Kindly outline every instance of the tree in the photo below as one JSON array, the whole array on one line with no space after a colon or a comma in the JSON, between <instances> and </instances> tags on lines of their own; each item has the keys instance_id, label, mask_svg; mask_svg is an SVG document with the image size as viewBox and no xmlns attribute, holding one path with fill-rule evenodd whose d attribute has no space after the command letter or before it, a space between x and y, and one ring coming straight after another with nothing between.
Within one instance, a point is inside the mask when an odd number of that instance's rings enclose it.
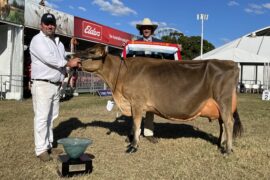
<instances>
[{"instance_id":1,"label":"tree","mask_svg":"<svg viewBox=\"0 0 270 180\"><path fill-rule=\"evenodd\" d=\"M196 57L200 55L201 39L201 37L199 36L189 36L191 37L185 36L181 33L173 33L168 36L164 36L163 35L162 40L169 43L180 44L181 44L182 48L181 52L182 58L182 59L187 60L191 60ZM215 48L211 43L206 40L203 40L203 53L209 52Z\"/></svg>"}]
</instances>

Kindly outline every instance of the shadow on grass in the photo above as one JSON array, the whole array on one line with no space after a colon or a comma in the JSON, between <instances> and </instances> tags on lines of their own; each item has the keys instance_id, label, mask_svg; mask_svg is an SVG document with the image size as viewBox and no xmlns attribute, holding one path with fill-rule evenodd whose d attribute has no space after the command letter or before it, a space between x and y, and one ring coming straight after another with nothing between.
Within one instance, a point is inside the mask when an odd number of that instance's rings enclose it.
<instances>
[{"instance_id":1,"label":"shadow on grass","mask_svg":"<svg viewBox=\"0 0 270 180\"><path fill-rule=\"evenodd\" d=\"M199 138L209 142L215 145L217 145L218 141L218 138L209 133L207 133L191 125L185 124L181 124L163 123L155 123L155 136L159 138L172 139L184 137L191 138Z\"/></svg>"},{"instance_id":2,"label":"shadow on grass","mask_svg":"<svg viewBox=\"0 0 270 180\"><path fill-rule=\"evenodd\" d=\"M86 125L79 120L79 119L75 117L71 117L71 118L67 120L60 123L59 124L58 126L53 129L54 136L54 140L53 147L57 147L57 140L62 139L60 138L65 138L69 136L73 130L83 127L86 127Z\"/></svg>"},{"instance_id":3,"label":"shadow on grass","mask_svg":"<svg viewBox=\"0 0 270 180\"><path fill-rule=\"evenodd\" d=\"M183 137L192 138L199 138L209 142L215 145L219 144L218 143L218 138L209 133L202 131L195 127L191 125L185 124L160 123L154 123L155 131L154 136L158 138L170 139L174 139ZM108 133L108 135L112 132L119 134L121 136L128 136L130 133L132 126L132 121L129 117L125 119L117 119L113 122L98 121L98 120L92 122L84 125L88 126L99 127L100 127L108 129L107 135ZM142 125L142 130L143 128L143 123Z\"/></svg>"},{"instance_id":4,"label":"shadow on grass","mask_svg":"<svg viewBox=\"0 0 270 180\"><path fill-rule=\"evenodd\" d=\"M95 120L89 123L83 123L77 118L72 117L66 121L60 123L54 130L54 136L55 140L54 141L56 144L58 139L64 138L69 136L73 130L80 128L85 128L89 126L92 127L99 127L108 129L107 135L113 132L118 134L121 136L128 136L132 127L132 120L129 118L119 118L112 122L108 122L100 120ZM159 138L170 139L174 139L183 137L192 138L199 138L209 142L217 146L218 138L195 127L187 124L183 124L161 123L154 123L155 131L155 137Z\"/></svg>"}]
</instances>

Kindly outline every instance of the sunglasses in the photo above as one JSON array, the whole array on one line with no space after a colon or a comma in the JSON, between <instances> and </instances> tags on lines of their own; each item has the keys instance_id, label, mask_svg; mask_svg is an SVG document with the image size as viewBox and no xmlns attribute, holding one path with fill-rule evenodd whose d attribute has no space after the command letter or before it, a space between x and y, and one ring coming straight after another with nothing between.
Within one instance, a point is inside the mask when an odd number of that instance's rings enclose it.
<instances>
[{"instance_id":1,"label":"sunglasses","mask_svg":"<svg viewBox=\"0 0 270 180\"><path fill-rule=\"evenodd\" d=\"M151 26L144 26L140 29L146 30L144 29L152 30L154 28Z\"/></svg>"}]
</instances>

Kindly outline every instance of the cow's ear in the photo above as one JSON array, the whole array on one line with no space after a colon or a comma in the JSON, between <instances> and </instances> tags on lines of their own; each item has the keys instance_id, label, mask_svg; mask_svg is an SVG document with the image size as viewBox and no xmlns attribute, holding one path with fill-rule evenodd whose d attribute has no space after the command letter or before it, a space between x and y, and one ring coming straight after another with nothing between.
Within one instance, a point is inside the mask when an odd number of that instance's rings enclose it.
<instances>
[{"instance_id":1,"label":"cow's ear","mask_svg":"<svg viewBox=\"0 0 270 180\"><path fill-rule=\"evenodd\" d=\"M94 53L96 57L105 57L107 55L108 51L108 46L101 45L97 45L95 48L95 53Z\"/></svg>"}]
</instances>

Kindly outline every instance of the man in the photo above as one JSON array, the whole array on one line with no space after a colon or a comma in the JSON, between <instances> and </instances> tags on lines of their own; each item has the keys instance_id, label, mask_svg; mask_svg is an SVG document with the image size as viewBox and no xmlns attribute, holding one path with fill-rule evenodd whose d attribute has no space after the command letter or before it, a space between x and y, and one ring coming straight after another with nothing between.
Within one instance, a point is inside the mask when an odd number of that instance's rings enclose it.
<instances>
[{"instance_id":1,"label":"man","mask_svg":"<svg viewBox=\"0 0 270 180\"><path fill-rule=\"evenodd\" d=\"M49 154L52 150L53 136L53 121L58 117L59 111L60 88L66 72L66 68L80 67L80 59L78 58L70 59L68 62L65 58L65 52L64 45L60 42L58 37L55 37L56 24L56 20L54 15L50 13L47 13L42 16L41 20L40 29L41 29L40 33L34 36L30 44L30 51L32 63L31 64L31 78L32 87L31 87L34 115L34 128L35 150L36 156L43 161L48 161L52 160Z\"/></svg>"},{"instance_id":2,"label":"man","mask_svg":"<svg viewBox=\"0 0 270 180\"><path fill-rule=\"evenodd\" d=\"M142 22L136 25L136 27L139 31L142 36L141 38L137 39L138 40L150 42L162 42L161 40L154 37L153 36L155 30L157 29L158 25L152 23L150 19L148 18L144 18ZM153 136L154 134L154 123L153 125L154 117L154 113L150 112L146 112L146 115L144 119L144 125L143 134L146 138L148 140L153 143L157 143L159 141ZM142 56L148 56L146 51L145 54ZM152 54L150 56L151 57L157 56ZM136 56L140 56L140 54L136 54Z\"/></svg>"},{"instance_id":3,"label":"man","mask_svg":"<svg viewBox=\"0 0 270 180\"><path fill-rule=\"evenodd\" d=\"M142 35L142 37L136 40L138 40L152 42L162 42L161 40L154 37L153 36L155 30L157 29L158 25L152 23L150 19L148 18L144 18L142 22L136 25L136 27L139 31L140 35Z\"/></svg>"}]
</instances>

